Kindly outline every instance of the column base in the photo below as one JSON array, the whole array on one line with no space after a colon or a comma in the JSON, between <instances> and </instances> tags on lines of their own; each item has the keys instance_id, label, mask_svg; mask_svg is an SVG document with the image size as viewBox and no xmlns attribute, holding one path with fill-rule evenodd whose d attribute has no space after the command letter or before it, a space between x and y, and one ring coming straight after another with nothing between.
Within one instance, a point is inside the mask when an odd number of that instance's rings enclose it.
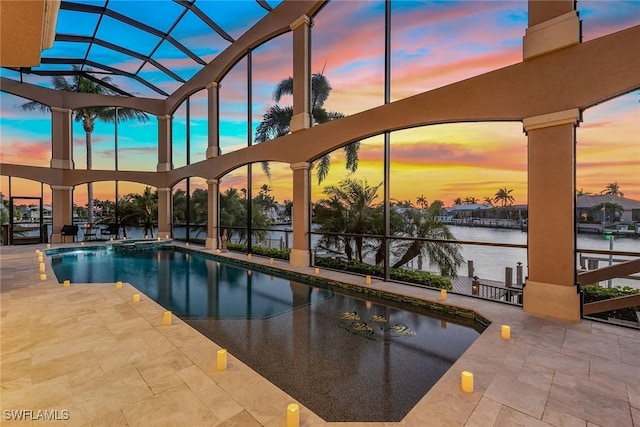
<instances>
[{"instance_id":1,"label":"column base","mask_svg":"<svg viewBox=\"0 0 640 427\"><path fill-rule=\"evenodd\" d=\"M310 267L310 254L309 250L292 249L290 255L290 265L296 267Z\"/></svg>"},{"instance_id":2,"label":"column base","mask_svg":"<svg viewBox=\"0 0 640 427\"><path fill-rule=\"evenodd\" d=\"M526 313L551 317L578 323L580 322L580 295L578 294L575 286L559 285L528 280L524 289L524 300L523 309Z\"/></svg>"},{"instance_id":3,"label":"column base","mask_svg":"<svg viewBox=\"0 0 640 427\"><path fill-rule=\"evenodd\" d=\"M171 232L169 231L160 231L160 229L156 235L162 239L166 239L171 238Z\"/></svg>"},{"instance_id":4,"label":"column base","mask_svg":"<svg viewBox=\"0 0 640 427\"><path fill-rule=\"evenodd\" d=\"M207 238L206 241L205 245L206 249L213 250L218 249L218 245L217 240L216 238Z\"/></svg>"},{"instance_id":5,"label":"column base","mask_svg":"<svg viewBox=\"0 0 640 427\"><path fill-rule=\"evenodd\" d=\"M52 233L50 242L53 243L62 243L62 237L61 233Z\"/></svg>"}]
</instances>

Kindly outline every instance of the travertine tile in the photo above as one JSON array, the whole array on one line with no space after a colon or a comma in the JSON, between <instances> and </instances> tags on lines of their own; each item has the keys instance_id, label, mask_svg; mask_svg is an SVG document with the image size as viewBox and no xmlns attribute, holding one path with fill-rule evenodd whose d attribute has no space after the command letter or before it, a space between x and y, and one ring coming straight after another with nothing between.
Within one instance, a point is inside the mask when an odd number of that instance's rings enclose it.
<instances>
[{"instance_id":1,"label":"travertine tile","mask_svg":"<svg viewBox=\"0 0 640 427\"><path fill-rule=\"evenodd\" d=\"M624 391L618 387L611 389L584 379L574 377L557 372L554 378L549 395L548 406L552 408L604 426L631 427L630 406Z\"/></svg>"},{"instance_id":2,"label":"travertine tile","mask_svg":"<svg viewBox=\"0 0 640 427\"><path fill-rule=\"evenodd\" d=\"M584 353L594 355L605 358L617 360L621 360L621 356L617 336L613 335L595 335L588 333L579 332L571 330L567 330L563 344L563 348L569 348Z\"/></svg>"},{"instance_id":3,"label":"travertine tile","mask_svg":"<svg viewBox=\"0 0 640 427\"><path fill-rule=\"evenodd\" d=\"M493 426L495 423L502 408L502 404L485 396L482 398L465 424L465 427L478 427Z\"/></svg>"},{"instance_id":4,"label":"travertine tile","mask_svg":"<svg viewBox=\"0 0 640 427\"><path fill-rule=\"evenodd\" d=\"M517 410L523 413L541 419L546 403L548 389L533 386L507 375L501 373L496 375L484 394L486 397Z\"/></svg>"},{"instance_id":5,"label":"travertine tile","mask_svg":"<svg viewBox=\"0 0 640 427\"><path fill-rule=\"evenodd\" d=\"M551 351L534 345L527 356L527 362L529 362L571 375L586 377L589 373L589 362L586 360L561 354L557 351Z\"/></svg>"},{"instance_id":6,"label":"travertine tile","mask_svg":"<svg viewBox=\"0 0 640 427\"><path fill-rule=\"evenodd\" d=\"M223 421L230 419L243 411L243 408L227 394L213 381L196 366L193 365L177 372L184 382L200 399L205 405L215 413L217 418Z\"/></svg>"},{"instance_id":7,"label":"travertine tile","mask_svg":"<svg viewBox=\"0 0 640 427\"><path fill-rule=\"evenodd\" d=\"M146 427L151 425L156 426L215 426L220 422L211 410L207 408L185 384L181 384L166 390L159 394L142 399L133 404L125 406L122 411L129 425L133 427L137 426Z\"/></svg>"},{"instance_id":8,"label":"travertine tile","mask_svg":"<svg viewBox=\"0 0 640 427\"><path fill-rule=\"evenodd\" d=\"M538 419L522 413L508 407L503 406L493 426L494 427L549 427L549 424Z\"/></svg>"},{"instance_id":9,"label":"travertine tile","mask_svg":"<svg viewBox=\"0 0 640 427\"><path fill-rule=\"evenodd\" d=\"M628 393L628 397L630 405L631 406L637 409L640 409L640 383L634 382L627 382L626 385Z\"/></svg>"},{"instance_id":10,"label":"travertine tile","mask_svg":"<svg viewBox=\"0 0 640 427\"><path fill-rule=\"evenodd\" d=\"M542 420L554 426L559 427L586 427L587 424L586 420L582 419L570 414L557 409L553 407L547 406L544 413Z\"/></svg>"}]
</instances>

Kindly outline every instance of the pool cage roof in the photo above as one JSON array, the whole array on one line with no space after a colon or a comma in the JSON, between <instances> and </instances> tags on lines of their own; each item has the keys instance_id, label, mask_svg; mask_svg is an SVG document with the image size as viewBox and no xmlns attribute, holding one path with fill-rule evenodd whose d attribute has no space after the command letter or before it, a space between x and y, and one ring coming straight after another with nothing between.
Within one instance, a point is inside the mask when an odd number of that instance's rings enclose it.
<instances>
[{"instance_id":1,"label":"pool cage roof","mask_svg":"<svg viewBox=\"0 0 640 427\"><path fill-rule=\"evenodd\" d=\"M107 86L116 93L126 96L166 97L187 81L255 24L278 6L282 0L105 0L61 1L57 21L53 47L42 52L40 65L36 67L18 68L3 67L2 75L22 80L29 75L48 77L31 83L47 86L52 77L81 76L96 82L108 76L113 84Z\"/></svg>"}]
</instances>

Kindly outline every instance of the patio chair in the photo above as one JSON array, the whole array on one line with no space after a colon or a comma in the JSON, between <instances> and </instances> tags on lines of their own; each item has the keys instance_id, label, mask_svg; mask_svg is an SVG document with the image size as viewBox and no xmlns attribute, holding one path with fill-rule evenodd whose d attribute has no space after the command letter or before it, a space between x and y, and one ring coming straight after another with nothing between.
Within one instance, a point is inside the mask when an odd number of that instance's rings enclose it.
<instances>
[{"instance_id":1,"label":"patio chair","mask_svg":"<svg viewBox=\"0 0 640 427\"><path fill-rule=\"evenodd\" d=\"M61 230L61 238L64 244L66 236L72 236L72 239L74 243L78 234L79 228L77 225L64 225Z\"/></svg>"},{"instance_id":2,"label":"patio chair","mask_svg":"<svg viewBox=\"0 0 640 427\"><path fill-rule=\"evenodd\" d=\"M119 239L120 237L119 233L120 229L120 224L107 224L107 228L101 228L100 233L101 237L114 238Z\"/></svg>"}]
</instances>

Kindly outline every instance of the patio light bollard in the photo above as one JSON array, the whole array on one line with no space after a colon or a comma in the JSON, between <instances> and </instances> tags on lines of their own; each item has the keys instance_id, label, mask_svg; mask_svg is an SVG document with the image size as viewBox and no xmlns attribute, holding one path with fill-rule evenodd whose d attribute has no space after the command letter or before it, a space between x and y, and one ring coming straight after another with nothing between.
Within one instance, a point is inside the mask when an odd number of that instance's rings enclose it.
<instances>
[{"instance_id":1,"label":"patio light bollard","mask_svg":"<svg viewBox=\"0 0 640 427\"><path fill-rule=\"evenodd\" d=\"M474 384L473 375L471 372L467 371L463 371L461 375L461 387L464 392L468 393L472 393L474 389Z\"/></svg>"},{"instance_id":2,"label":"patio light bollard","mask_svg":"<svg viewBox=\"0 0 640 427\"><path fill-rule=\"evenodd\" d=\"M506 325L502 325L501 328L501 337L506 340L510 340L511 337L510 326Z\"/></svg>"},{"instance_id":3,"label":"patio light bollard","mask_svg":"<svg viewBox=\"0 0 640 427\"><path fill-rule=\"evenodd\" d=\"M163 315L163 324L164 326L168 326L172 324L172 312L170 311L165 311Z\"/></svg>"},{"instance_id":4,"label":"patio light bollard","mask_svg":"<svg viewBox=\"0 0 640 427\"><path fill-rule=\"evenodd\" d=\"M286 422L287 427L299 427L300 420L299 407L298 403L290 403L287 407L287 424Z\"/></svg>"},{"instance_id":5,"label":"patio light bollard","mask_svg":"<svg viewBox=\"0 0 640 427\"><path fill-rule=\"evenodd\" d=\"M217 370L226 370L227 366L227 350L225 349L220 349L217 351L217 355L216 366Z\"/></svg>"}]
</instances>

